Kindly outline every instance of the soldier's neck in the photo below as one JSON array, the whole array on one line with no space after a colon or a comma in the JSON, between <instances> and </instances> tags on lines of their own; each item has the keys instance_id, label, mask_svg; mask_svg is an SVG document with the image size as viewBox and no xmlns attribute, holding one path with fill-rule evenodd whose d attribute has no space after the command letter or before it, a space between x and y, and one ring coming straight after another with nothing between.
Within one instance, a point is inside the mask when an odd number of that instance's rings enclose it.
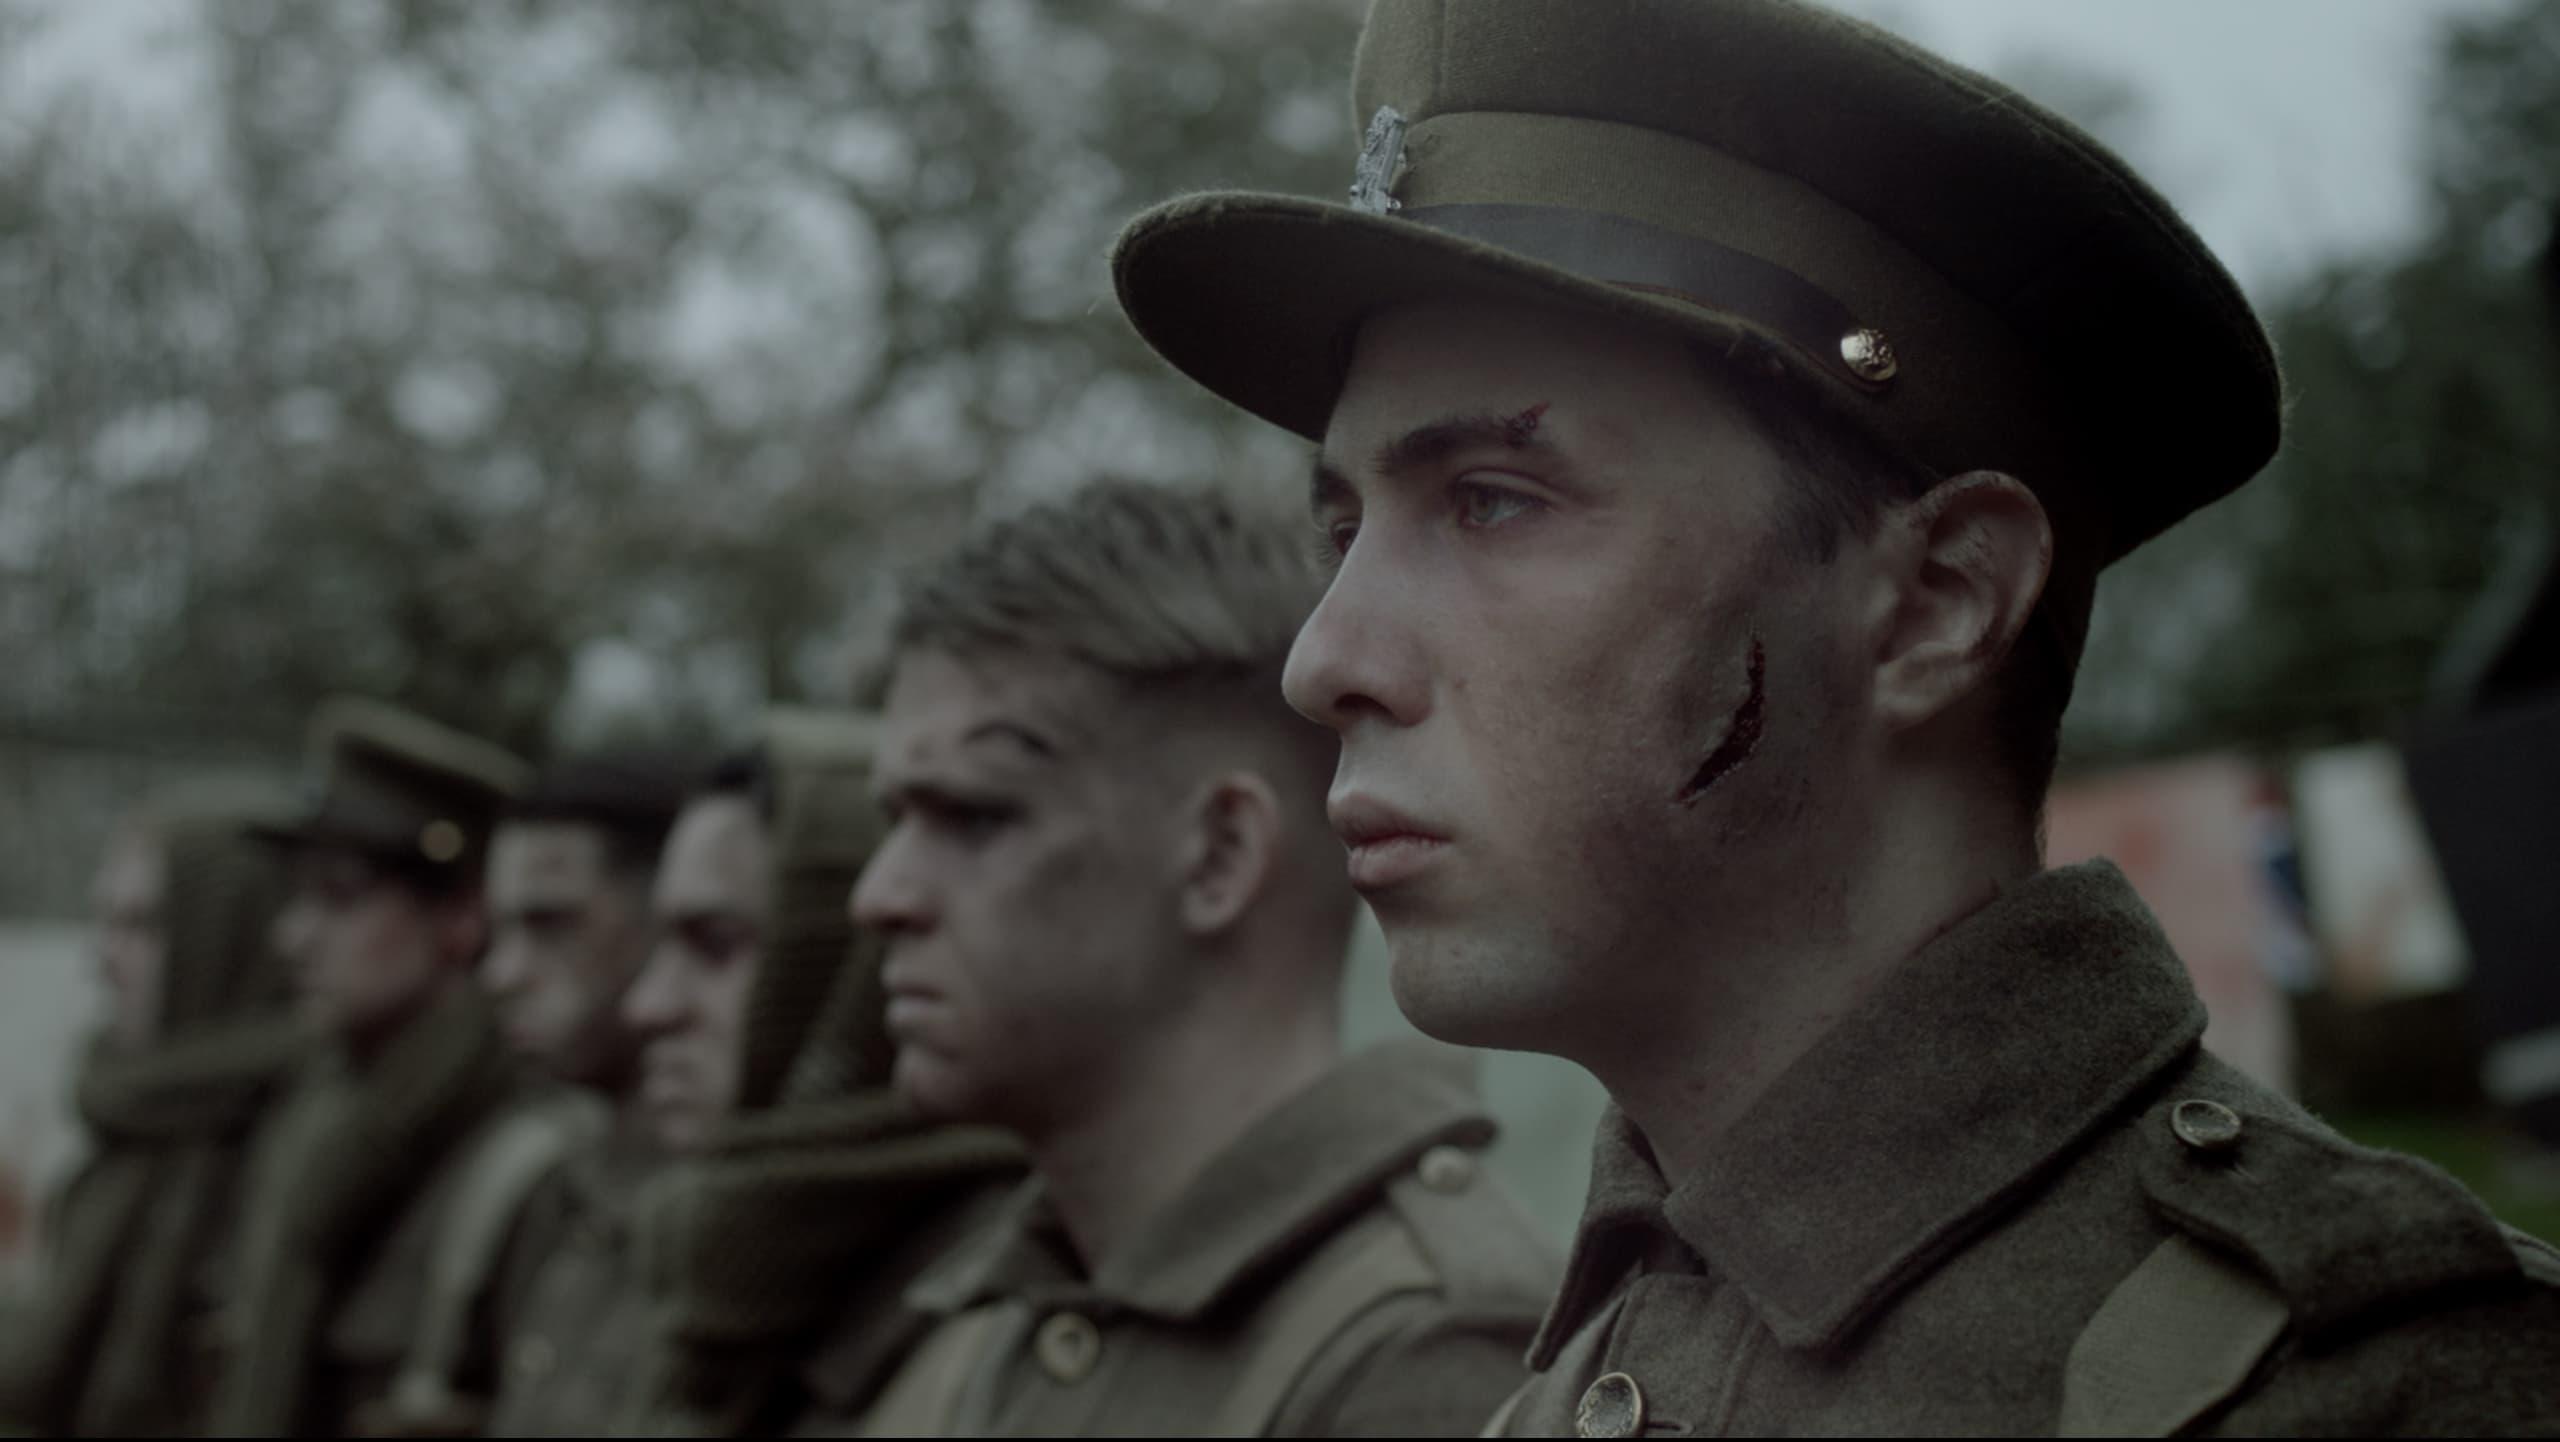
<instances>
[{"instance_id":1,"label":"soldier's neck","mask_svg":"<svg viewBox=\"0 0 2560 1442\"><path fill-rule=\"evenodd\" d=\"M1339 1015L1329 1006L1305 1004L1259 1008L1234 1004L1230 1002L1123 1049L1110 1076L1083 1096L1074 1116L1027 1138L1035 1165L1088 1275L1175 1202L1204 1168L1268 1113L1316 1082L1339 1059Z\"/></svg>"},{"instance_id":2,"label":"soldier's neck","mask_svg":"<svg viewBox=\"0 0 2560 1442\"><path fill-rule=\"evenodd\" d=\"M1581 1058L1644 1134L1673 1185L1706 1163L1719 1137L1747 1112L1777 1079L1927 943L2041 867L2034 831L1983 789L1970 770L1905 777L1856 827L1857 843L1840 851L1835 874L1807 891L1826 904L1701 936L1698 950L1679 971L1694 981L1640 1032L1660 1044L1624 1046L1605 1056ZM1720 939L1739 933L1756 939L1737 949ZM1949 1048L1969 1045L1965 1038L1947 1038Z\"/></svg>"}]
</instances>

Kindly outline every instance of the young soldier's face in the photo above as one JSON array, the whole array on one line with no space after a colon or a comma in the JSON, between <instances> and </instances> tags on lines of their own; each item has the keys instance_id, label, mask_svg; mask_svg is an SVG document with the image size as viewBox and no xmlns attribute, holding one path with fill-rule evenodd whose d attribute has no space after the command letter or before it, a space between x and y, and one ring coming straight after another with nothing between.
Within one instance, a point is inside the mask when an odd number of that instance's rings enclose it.
<instances>
[{"instance_id":1,"label":"young soldier's face","mask_svg":"<svg viewBox=\"0 0 2560 1442\"><path fill-rule=\"evenodd\" d=\"M1747 986L1755 937L1815 923L1840 836L1827 834L1825 798L1854 783L1854 721L1863 682L1848 625L1854 567L1815 565L1782 519L1783 467L1759 431L1678 343L1544 310L1435 307L1392 311L1365 325L1319 458L1313 510L1340 570L1296 642L1284 685L1294 707L1338 732L1343 746L1328 809L1350 849L1349 872L1384 926L1398 1000L1420 1027L1449 1040L1591 1057L1678 1036L1676 1007L1697 1005L1699 967L1724 970L1715 984Z\"/></svg>"},{"instance_id":2,"label":"young soldier's face","mask_svg":"<svg viewBox=\"0 0 2560 1442\"><path fill-rule=\"evenodd\" d=\"M1169 959L1181 946L1175 912L1179 876L1165 844L1173 808L1160 753L1150 767L1144 733L1102 675L1066 660L1025 654L971 659L923 649L900 658L886 704L875 784L893 823L854 890L854 920L885 937L886 1026L898 1046L894 1081L910 1099L934 1116L987 1121L1034 1133L1070 1120L1107 1080L1124 1039L1139 1036L1191 977Z\"/></svg>"},{"instance_id":3,"label":"young soldier's face","mask_svg":"<svg viewBox=\"0 0 2560 1442\"><path fill-rule=\"evenodd\" d=\"M117 1045L132 1047L147 1043L158 1030L164 990L167 937L163 911L166 893L166 847L157 837L142 829L126 829L109 844L93 886L93 912L96 924L96 958L108 1000L108 1033Z\"/></svg>"},{"instance_id":4,"label":"young soldier's face","mask_svg":"<svg viewBox=\"0 0 2560 1442\"><path fill-rule=\"evenodd\" d=\"M660 1143L673 1150L697 1150L735 1109L740 1091L746 1014L772 918L772 859L767 829L752 798L716 794L695 801L680 815L667 840L652 898L659 938L646 966L623 1001L623 1019L643 1040L639 1100Z\"/></svg>"},{"instance_id":5,"label":"young soldier's face","mask_svg":"<svg viewBox=\"0 0 2560 1442\"><path fill-rule=\"evenodd\" d=\"M596 826L559 822L521 822L500 827L492 843L486 876L493 939L480 970L511 1046L572 1082L595 1082L626 1056L619 1014L621 997L647 955L649 936L646 900L618 881L608 864L605 837Z\"/></svg>"},{"instance_id":6,"label":"young soldier's face","mask_svg":"<svg viewBox=\"0 0 2560 1442\"><path fill-rule=\"evenodd\" d=\"M441 983L464 967L482 936L477 896L467 893L431 898L380 870L359 852L315 846L297 854L288 901L273 927L277 949L290 963L298 1001L305 1014L342 1038L362 1042L394 1031L430 1001Z\"/></svg>"}]
</instances>

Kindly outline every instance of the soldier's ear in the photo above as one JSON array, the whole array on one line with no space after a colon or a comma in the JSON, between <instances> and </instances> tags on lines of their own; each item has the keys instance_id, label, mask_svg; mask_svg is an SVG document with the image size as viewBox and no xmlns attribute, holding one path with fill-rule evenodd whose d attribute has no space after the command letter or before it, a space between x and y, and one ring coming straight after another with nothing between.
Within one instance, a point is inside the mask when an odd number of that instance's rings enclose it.
<instances>
[{"instance_id":1,"label":"soldier's ear","mask_svg":"<svg viewBox=\"0 0 2560 1442\"><path fill-rule=\"evenodd\" d=\"M1277 795L1264 777L1249 771L1231 771L1215 776L1195 792L1186 817L1180 862L1179 916L1184 929L1197 937L1213 936L1233 928L1270 883L1280 857L1282 817Z\"/></svg>"},{"instance_id":2,"label":"soldier's ear","mask_svg":"<svg viewBox=\"0 0 2560 1442\"><path fill-rule=\"evenodd\" d=\"M2008 475L1979 470L1946 480L1915 501L1888 513L1875 641L1873 694L1877 713L1889 728L1904 732L1923 725L1987 686L2023 631L2046 584L2053 560L2052 526L2041 504L2027 487Z\"/></svg>"}]
</instances>

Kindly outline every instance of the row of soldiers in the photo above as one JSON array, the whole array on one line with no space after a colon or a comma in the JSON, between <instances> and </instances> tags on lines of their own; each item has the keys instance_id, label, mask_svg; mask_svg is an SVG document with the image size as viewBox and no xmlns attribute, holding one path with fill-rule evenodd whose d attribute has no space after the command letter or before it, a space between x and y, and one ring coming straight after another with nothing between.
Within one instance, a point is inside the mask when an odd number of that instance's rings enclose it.
<instances>
[{"instance_id":1,"label":"row of soldiers","mask_svg":"<svg viewBox=\"0 0 2560 1442\"><path fill-rule=\"evenodd\" d=\"M777 1432L1472 1432L1508 1392L1553 1275L1553 1257L1478 1165L1493 1131L1455 1054L1425 1043L1338 1057L1339 975L1355 904L1323 813L1327 747L1279 698L1277 670L1320 585L1298 529L1212 494L1105 486L986 529L907 594L886 718L780 711L750 749L708 767L661 755L572 755L540 768L420 717L369 701L333 702L315 720L306 795L290 807L241 789L180 790L122 828L97 883L101 970L113 1005L77 1088L97 1152L61 1198L52 1284L9 1348L6 1405L19 1426L94 1435L741 1435Z\"/></svg>"},{"instance_id":2,"label":"row of soldiers","mask_svg":"<svg viewBox=\"0 0 2560 1442\"><path fill-rule=\"evenodd\" d=\"M334 713L312 806L196 848L194 822L159 822L170 964L82 1087L103 1153L63 1209L64 1285L9 1364L14 1412L36 1423L284 1432L596 1429L984 1434L2503 1433L2560 1428L2560 1256L2423 1163L2358 1146L2202 1049L2203 1005L2157 921L2112 865L2043 866L2037 827L2100 570L2262 468L2282 436L2283 377L2239 289L2163 198L2098 142L1998 83L1797 0L1376 0L1352 76L1363 140L1347 202L1232 192L1167 201L1133 220L1111 256L1120 308L1163 359L1213 393L1311 442L1319 573L1299 540L1215 499L1109 486L983 529L905 590L876 731L793 722L686 799L661 849L623 807L408 718ZM1431 1037L1564 1056L1607 1087L1584 1216L1560 1270L1481 1167L1493 1129L1449 1051L1339 1052L1338 979L1356 890L1382 927L1398 1006ZM325 1057L286 1072L253 1022L263 986L253 833L292 858L275 937Z\"/></svg>"}]
</instances>

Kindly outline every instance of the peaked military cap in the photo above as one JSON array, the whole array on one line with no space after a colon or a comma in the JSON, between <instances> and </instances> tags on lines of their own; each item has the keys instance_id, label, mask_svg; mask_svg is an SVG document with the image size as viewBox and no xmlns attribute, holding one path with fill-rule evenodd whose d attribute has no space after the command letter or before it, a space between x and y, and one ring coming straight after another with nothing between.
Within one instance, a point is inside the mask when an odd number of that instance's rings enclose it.
<instances>
[{"instance_id":1,"label":"peaked military cap","mask_svg":"<svg viewBox=\"0 0 2560 1442\"><path fill-rule=\"evenodd\" d=\"M2000 469L2031 485L2054 518L2059 554L2049 595L2075 654L2096 570L2257 472L2280 439L2280 377L2270 344L2235 284L2159 193L2079 128L2010 90L1862 23L1793 0L1376 0L1357 48L1352 104L1365 139L1346 202L1230 191L1179 198L1135 218L1114 246L1115 287L1134 328L1171 363L1231 403L1312 440L1325 431L1354 330L1367 314L1406 301L1471 297L1564 304L1693 337L1736 359L1793 372L1839 415L1941 475Z\"/></svg>"},{"instance_id":2,"label":"peaked military cap","mask_svg":"<svg viewBox=\"0 0 2560 1442\"><path fill-rule=\"evenodd\" d=\"M267 838L289 844L342 846L396 863L466 874L476 869L502 807L525 785L531 771L523 761L499 747L385 703L357 698L336 698L322 705L310 731L303 807L291 818L257 828Z\"/></svg>"}]
</instances>

